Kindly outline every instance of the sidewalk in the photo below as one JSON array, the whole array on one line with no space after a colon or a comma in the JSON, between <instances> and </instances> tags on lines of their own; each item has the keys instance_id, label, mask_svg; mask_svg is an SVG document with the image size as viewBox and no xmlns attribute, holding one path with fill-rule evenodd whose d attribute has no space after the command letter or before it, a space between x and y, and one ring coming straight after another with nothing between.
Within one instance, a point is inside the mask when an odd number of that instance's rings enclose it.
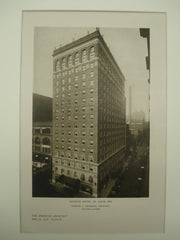
<instances>
[{"instance_id":1,"label":"sidewalk","mask_svg":"<svg viewBox=\"0 0 180 240\"><path fill-rule=\"evenodd\" d=\"M100 196L101 197L107 197L110 193L113 187L118 179L118 177L116 178L110 179L107 184L107 186L103 189L102 190ZM123 166L120 172L119 177L121 177L125 170L128 165L128 164L126 161L123 165Z\"/></svg>"}]
</instances>

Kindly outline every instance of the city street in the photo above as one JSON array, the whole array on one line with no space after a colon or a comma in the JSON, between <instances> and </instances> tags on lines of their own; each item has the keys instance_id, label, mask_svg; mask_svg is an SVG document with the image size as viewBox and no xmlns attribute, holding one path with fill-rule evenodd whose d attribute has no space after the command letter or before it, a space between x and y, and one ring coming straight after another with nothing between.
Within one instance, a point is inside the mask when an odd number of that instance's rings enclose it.
<instances>
[{"instance_id":1,"label":"city street","mask_svg":"<svg viewBox=\"0 0 180 240\"><path fill-rule=\"evenodd\" d=\"M147 137L141 136L137 142L136 146L126 159L121 168L118 176L114 178L110 178L107 183L105 187L101 191L100 197L124 198L131 197L149 197L149 152L147 140ZM48 165L42 168L34 168L33 173L33 197L80 197L87 198L92 196L88 193L82 192L84 191L75 192L70 188L64 186L60 183L55 184L51 183L51 167Z\"/></svg>"},{"instance_id":2,"label":"city street","mask_svg":"<svg viewBox=\"0 0 180 240\"><path fill-rule=\"evenodd\" d=\"M127 163L128 165L125 169L124 173L120 176L115 185L112 189L111 193L108 197L148 197L149 193L149 155L148 150L144 141L140 141L140 143L136 146L136 150L130 156Z\"/></svg>"}]
</instances>

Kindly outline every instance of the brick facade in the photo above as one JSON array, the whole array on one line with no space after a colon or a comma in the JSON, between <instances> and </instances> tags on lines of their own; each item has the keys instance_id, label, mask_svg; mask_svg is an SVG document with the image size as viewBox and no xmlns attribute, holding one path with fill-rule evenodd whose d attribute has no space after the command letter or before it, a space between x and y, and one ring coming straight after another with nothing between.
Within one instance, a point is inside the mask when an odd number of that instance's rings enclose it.
<instances>
[{"instance_id":1,"label":"brick facade","mask_svg":"<svg viewBox=\"0 0 180 240\"><path fill-rule=\"evenodd\" d=\"M124 78L118 66L103 39L99 30L54 51L53 56L53 128L53 180L55 181L57 176L62 175L81 180L81 183L89 186L92 188L94 196L98 196L103 180L113 169L118 167L123 159L125 147L125 107L124 84Z\"/></svg>"}]
</instances>

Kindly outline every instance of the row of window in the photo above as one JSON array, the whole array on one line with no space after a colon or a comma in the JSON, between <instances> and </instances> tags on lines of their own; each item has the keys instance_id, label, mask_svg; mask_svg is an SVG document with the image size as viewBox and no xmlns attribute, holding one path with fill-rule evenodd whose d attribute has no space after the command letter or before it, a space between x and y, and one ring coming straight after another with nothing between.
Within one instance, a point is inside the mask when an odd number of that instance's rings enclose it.
<instances>
[{"instance_id":1,"label":"row of window","mask_svg":"<svg viewBox=\"0 0 180 240\"><path fill-rule=\"evenodd\" d=\"M74 160L83 161L94 162L94 158L92 154L91 156L91 154L87 156L83 155L82 157L82 155L78 155L78 153L77 152L71 153L70 151L60 150L60 151L57 149L55 149L54 153L56 154L54 155L58 157L59 156L64 158L68 158ZM83 154L85 154L84 152Z\"/></svg>"},{"instance_id":2,"label":"row of window","mask_svg":"<svg viewBox=\"0 0 180 240\"><path fill-rule=\"evenodd\" d=\"M102 51L99 56L100 62L101 63L100 66L101 71L107 74L115 79L118 78L120 78L119 74L118 74L116 69L115 69L107 58L106 58L104 53Z\"/></svg>"},{"instance_id":3,"label":"row of window","mask_svg":"<svg viewBox=\"0 0 180 240\"><path fill-rule=\"evenodd\" d=\"M73 99L71 98L67 100L68 105L69 104L73 103L78 104L78 103L79 102L82 101L80 102L85 104L87 102L85 101L89 99L84 98L79 99L80 100L78 101L79 100L77 99ZM65 101L61 101L61 103L59 103L58 101L54 104L57 106L61 105L59 104L64 105L65 103ZM94 97L91 97L89 98L91 105L93 103L94 99Z\"/></svg>"},{"instance_id":4,"label":"row of window","mask_svg":"<svg viewBox=\"0 0 180 240\"><path fill-rule=\"evenodd\" d=\"M44 145L50 145L50 139L48 138L43 138L41 141L40 137L35 137L35 141L34 139L35 144L41 144L42 143Z\"/></svg>"},{"instance_id":5,"label":"row of window","mask_svg":"<svg viewBox=\"0 0 180 240\"><path fill-rule=\"evenodd\" d=\"M69 128L74 127L72 128L81 128L79 127L85 128L90 127L88 128L93 128L94 126L93 122L92 124L91 122L89 125L85 123L82 123L81 127L80 124L78 126L78 122L75 122L73 127L72 125L71 124L67 124L66 126ZM64 128L65 127L65 124L63 122L61 125L58 124L60 123L56 122L55 127L58 128L60 126L62 127L60 128Z\"/></svg>"},{"instance_id":6,"label":"row of window","mask_svg":"<svg viewBox=\"0 0 180 240\"><path fill-rule=\"evenodd\" d=\"M74 78L69 77L68 79L62 79L61 82L63 84L67 83L65 82L71 83L73 79L74 80L77 82L79 80L79 76L75 76ZM86 80L87 74L83 73L82 76L82 80ZM94 72L92 71L91 70L90 75L91 78L94 77ZM60 83L57 79L56 84L58 87L60 84Z\"/></svg>"},{"instance_id":7,"label":"row of window","mask_svg":"<svg viewBox=\"0 0 180 240\"><path fill-rule=\"evenodd\" d=\"M74 65L77 65L82 62L82 63L92 59L95 57L95 49L93 45L90 49L89 55L88 57L87 50L84 49L81 54L81 52L76 52L74 56L74 59L72 55L67 56L69 57L64 57L61 59L59 61L59 58L56 62L55 70L58 71L62 69L63 70Z\"/></svg>"},{"instance_id":8,"label":"row of window","mask_svg":"<svg viewBox=\"0 0 180 240\"><path fill-rule=\"evenodd\" d=\"M96 167L89 164L84 163L80 162L82 163L78 162L69 160L61 159L57 159L52 163L56 164L54 163L58 164L73 168L82 169L86 170L87 171L94 171L94 172L96 171Z\"/></svg>"},{"instance_id":9,"label":"row of window","mask_svg":"<svg viewBox=\"0 0 180 240\"><path fill-rule=\"evenodd\" d=\"M120 78L109 77L106 73L102 74L99 74L99 83L101 88L105 90L105 89L109 88L111 91L109 92L113 92L116 89L117 90L122 94L124 94L124 84L120 79Z\"/></svg>"},{"instance_id":10,"label":"row of window","mask_svg":"<svg viewBox=\"0 0 180 240\"><path fill-rule=\"evenodd\" d=\"M82 151L82 153L86 153L87 151L87 149L83 148L81 150L77 147L75 147L73 148L72 146L70 147L71 146L67 147L67 150L71 151L69 150L74 150L74 152L78 152ZM93 154L94 150L93 149L89 149L88 151L90 154ZM62 145L59 147L63 150L65 150L65 149L64 145ZM89 155L91 156L93 155Z\"/></svg>"},{"instance_id":11,"label":"row of window","mask_svg":"<svg viewBox=\"0 0 180 240\"><path fill-rule=\"evenodd\" d=\"M76 152L72 153L69 151L61 151L60 154L61 157L66 158L73 159L77 160L86 161L94 162L94 158L93 155L90 155L86 157L85 155L78 156L78 154ZM59 156L57 155L59 154L57 150L55 151L55 155Z\"/></svg>"},{"instance_id":12,"label":"row of window","mask_svg":"<svg viewBox=\"0 0 180 240\"><path fill-rule=\"evenodd\" d=\"M89 117L88 115L89 119L94 119L94 115L92 114L91 113ZM81 115L82 120L83 119L86 119L88 117L85 115ZM77 115L75 115L74 118L76 120L78 120L79 116ZM65 116L62 116L61 119L64 120L65 120ZM67 116L69 117L68 120L71 120L71 116ZM60 119L58 118L60 117L56 116L56 120Z\"/></svg>"},{"instance_id":13,"label":"row of window","mask_svg":"<svg viewBox=\"0 0 180 240\"><path fill-rule=\"evenodd\" d=\"M73 68L72 68L69 70L63 70L62 72L58 72L55 74L54 75L54 80L57 79L59 79L61 77L65 77L65 76L80 72L85 71L86 71L90 68L93 69L96 65L97 67L97 61L94 62L89 64L89 63L86 64L81 66L81 65L77 67Z\"/></svg>"},{"instance_id":14,"label":"row of window","mask_svg":"<svg viewBox=\"0 0 180 240\"><path fill-rule=\"evenodd\" d=\"M68 90L69 91L73 89L73 86L69 85L65 87L66 86L63 86L61 87L61 91L64 92ZM78 87L79 89L79 84L77 83L75 83L74 86L75 90L74 88L75 91ZM83 82L81 83L83 88L84 87L86 86L86 82ZM90 88L89 92L92 93L94 92L94 88ZM59 92L59 88L57 86L56 90L56 94L60 93ZM93 86L94 85L94 81L91 81L90 85ZM84 94L87 92L84 90L83 89L82 94ZM61 97L63 97L64 96L62 92ZM70 97L72 95L70 94L68 95L66 95Z\"/></svg>"},{"instance_id":15,"label":"row of window","mask_svg":"<svg viewBox=\"0 0 180 240\"><path fill-rule=\"evenodd\" d=\"M88 136L86 135L94 136L94 132L92 131L91 130L88 134L86 131L82 131L81 133L79 132L78 134L78 131L75 131L74 133L70 131L69 130L66 134L66 135L70 135L69 136L74 134L74 136L77 136L81 134L83 136ZM66 133L63 132L60 134L64 135ZM57 133L58 134L59 134L58 130ZM56 139L57 140L58 140L57 136Z\"/></svg>"},{"instance_id":16,"label":"row of window","mask_svg":"<svg viewBox=\"0 0 180 240\"><path fill-rule=\"evenodd\" d=\"M35 146L34 148L35 152L41 152L46 154L47 152L47 154L51 153L51 148L43 147L42 148L39 146Z\"/></svg>"},{"instance_id":17,"label":"row of window","mask_svg":"<svg viewBox=\"0 0 180 240\"><path fill-rule=\"evenodd\" d=\"M42 134L40 133L45 134L50 134L51 133L51 129L49 127L47 128L34 128L34 133L37 134Z\"/></svg>"},{"instance_id":18,"label":"row of window","mask_svg":"<svg viewBox=\"0 0 180 240\"><path fill-rule=\"evenodd\" d=\"M82 144L86 144L88 142L84 139L82 139L81 142ZM90 140L89 143L89 145L93 145L94 144L93 140ZM74 142L76 144L80 143L79 142L78 139L75 139ZM65 141L64 137L63 139L62 137L61 142L64 143ZM58 149L58 147L60 146L56 145ZM59 139L55 141L57 141L60 139L56 138L57 139Z\"/></svg>"},{"instance_id":19,"label":"row of window","mask_svg":"<svg viewBox=\"0 0 180 240\"><path fill-rule=\"evenodd\" d=\"M118 162L119 164L124 155L122 152L119 152L116 154L112 156L112 154L112 153L117 151L120 148L115 148L117 149L112 150L114 151L103 153L103 151L100 152L99 157L100 161L101 161L106 158L109 157L111 158L108 160L110 161L105 161L104 164L105 164L102 169L103 169L103 172L106 170L107 172L110 167L111 166L115 166ZM99 176L103 173L101 172L99 172ZM111 155L112 157L110 157Z\"/></svg>"},{"instance_id":20,"label":"row of window","mask_svg":"<svg viewBox=\"0 0 180 240\"><path fill-rule=\"evenodd\" d=\"M62 113L65 113L66 112L70 114L72 112L76 112L77 114L79 109L80 110L79 108L75 108L71 109L69 106L68 108L64 109L66 108L62 108L60 109ZM90 107L82 106L81 111L83 111L83 112L87 110L90 111L88 110L93 111L94 111L94 107L92 105L88 106ZM57 115L59 113L59 109L57 109L55 111Z\"/></svg>"},{"instance_id":21,"label":"row of window","mask_svg":"<svg viewBox=\"0 0 180 240\"><path fill-rule=\"evenodd\" d=\"M66 169L61 168L60 173L64 175L72 176L76 178L78 177L78 173L75 171L73 172L69 170L64 170ZM84 174L81 174L80 177L81 182L82 181L86 181L86 178ZM87 180L88 180L89 183L93 183L93 181L94 181L92 176L89 176ZM57 166L55 169L55 172L58 172L59 170ZM95 183L94 183L95 185L97 184Z\"/></svg>"}]
</instances>

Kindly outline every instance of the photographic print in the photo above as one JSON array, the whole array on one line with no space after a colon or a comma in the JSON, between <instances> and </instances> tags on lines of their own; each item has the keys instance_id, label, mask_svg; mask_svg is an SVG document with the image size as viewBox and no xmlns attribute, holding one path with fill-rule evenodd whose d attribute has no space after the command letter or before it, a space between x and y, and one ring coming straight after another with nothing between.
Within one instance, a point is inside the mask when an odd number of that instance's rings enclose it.
<instances>
[{"instance_id":1,"label":"photographic print","mask_svg":"<svg viewBox=\"0 0 180 240\"><path fill-rule=\"evenodd\" d=\"M101 28L97 27L91 28L57 28L35 27L34 32L34 76L33 109L33 176L33 197L148 197L149 193L149 115L150 107L149 103L150 65L150 29L146 28L132 29Z\"/></svg>"},{"instance_id":2,"label":"photographic print","mask_svg":"<svg viewBox=\"0 0 180 240\"><path fill-rule=\"evenodd\" d=\"M161 13L98 12L78 11L24 11L22 25L22 55L21 78L21 145L20 152L21 228L21 232L56 233L82 233L86 234L103 233L159 233L164 231L166 127L166 36L165 14Z\"/></svg>"}]
</instances>

